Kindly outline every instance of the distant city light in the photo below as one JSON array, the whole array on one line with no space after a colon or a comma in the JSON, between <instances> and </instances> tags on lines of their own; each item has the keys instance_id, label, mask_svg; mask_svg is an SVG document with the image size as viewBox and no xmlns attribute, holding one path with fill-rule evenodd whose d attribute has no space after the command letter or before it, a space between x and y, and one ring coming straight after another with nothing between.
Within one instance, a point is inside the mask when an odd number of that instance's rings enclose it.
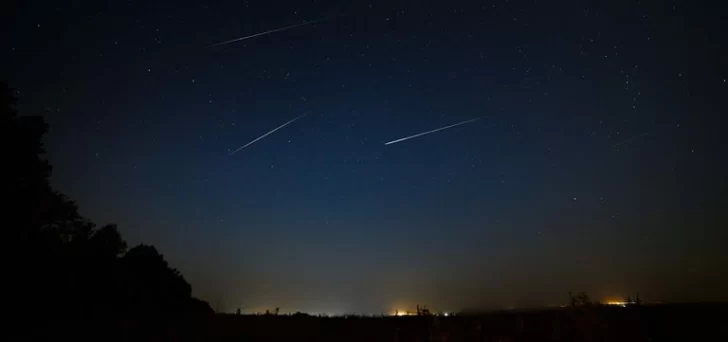
<instances>
[{"instance_id":1,"label":"distant city light","mask_svg":"<svg viewBox=\"0 0 728 342\"><path fill-rule=\"evenodd\" d=\"M447 316L448 318L449 314L448 312L444 312L443 314L446 318Z\"/></svg>"},{"instance_id":2,"label":"distant city light","mask_svg":"<svg viewBox=\"0 0 728 342\"><path fill-rule=\"evenodd\" d=\"M627 307L625 306L629 303L622 301L607 301L605 304L613 306L618 306Z\"/></svg>"},{"instance_id":3,"label":"distant city light","mask_svg":"<svg viewBox=\"0 0 728 342\"><path fill-rule=\"evenodd\" d=\"M408 316L415 315L415 313L409 312L405 310L395 310L395 313L394 311L393 316L397 316L399 317L404 316Z\"/></svg>"}]
</instances>

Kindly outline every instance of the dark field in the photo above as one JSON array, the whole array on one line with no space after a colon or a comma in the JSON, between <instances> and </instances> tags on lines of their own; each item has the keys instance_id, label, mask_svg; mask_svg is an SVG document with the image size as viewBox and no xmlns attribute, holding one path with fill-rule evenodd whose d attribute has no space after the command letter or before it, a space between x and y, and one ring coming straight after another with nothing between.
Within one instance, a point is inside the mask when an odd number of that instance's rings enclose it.
<instances>
[{"instance_id":1,"label":"dark field","mask_svg":"<svg viewBox=\"0 0 728 342\"><path fill-rule=\"evenodd\" d=\"M192 318L174 322L137 323L127 322L119 326L85 330L83 338L125 340L172 340L279 341L676 341L728 341L728 304L691 304L687 305L657 305L625 308L614 307L572 308L526 311L498 312L483 314L445 317L427 316L389 317L319 317L303 315L258 315L216 315ZM72 325L66 322L47 332L61 332L53 336L64 335ZM90 326L100 327L105 325L91 324Z\"/></svg>"}]
</instances>

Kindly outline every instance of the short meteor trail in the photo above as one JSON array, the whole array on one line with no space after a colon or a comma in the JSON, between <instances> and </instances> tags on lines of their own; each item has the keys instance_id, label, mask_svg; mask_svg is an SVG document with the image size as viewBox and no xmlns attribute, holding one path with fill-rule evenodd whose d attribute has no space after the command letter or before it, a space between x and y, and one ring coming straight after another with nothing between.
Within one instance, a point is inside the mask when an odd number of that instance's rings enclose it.
<instances>
[{"instance_id":1,"label":"short meteor trail","mask_svg":"<svg viewBox=\"0 0 728 342\"><path fill-rule=\"evenodd\" d=\"M302 23L279 28L266 31L247 36L242 37L229 40L217 43L207 46L208 48L215 47L232 43L249 39L268 34L288 30L294 28L313 24L328 20L330 18L324 18Z\"/></svg>"},{"instance_id":2,"label":"short meteor trail","mask_svg":"<svg viewBox=\"0 0 728 342\"><path fill-rule=\"evenodd\" d=\"M451 128L458 126L463 125L479 120L481 118L477 117L479 118L476 118L461 122L443 127L428 131L409 136L391 141L384 144L385 145L389 145L401 142L418 137L426 135Z\"/></svg>"},{"instance_id":3,"label":"short meteor trail","mask_svg":"<svg viewBox=\"0 0 728 342\"><path fill-rule=\"evenodd\" d=\"M264 138L269 135L286 126L307 115L309 113L305 113L285 123L270 131L259 137L248 143L229 153L229 155L232 155L247 147Z\"/></svg>"}]
</instances>

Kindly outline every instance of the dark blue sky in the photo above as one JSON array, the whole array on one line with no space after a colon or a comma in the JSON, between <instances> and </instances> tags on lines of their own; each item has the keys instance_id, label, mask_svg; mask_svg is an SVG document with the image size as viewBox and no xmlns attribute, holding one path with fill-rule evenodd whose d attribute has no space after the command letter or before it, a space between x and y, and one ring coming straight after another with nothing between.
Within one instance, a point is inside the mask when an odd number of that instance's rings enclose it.
<instances>
[{"instance_id":1,"label":"dark blue sky","mask_svg":"<svg viewBox=\"0 0 728 342\"><path fill-rule=\"evenodd\" d=\"M646 301L727 299L726 256L728 190L724 117L728 107L726 11L719 1L348 1L238 1L201 3L173 1L21 1L5 11L1 76L19 91L20 113L44 115L52 126L46 145L54 169L53 184L79 202L83 214L100 223L116 222L128 242L155 244L192 284L196 294L222 310L256 311L279 306L282 311L337 312L386 312L428 303L434 310L563 304L568 291L587 291L597 299L640 293ZM385 147L385 142L478 117L475 122ZM323 18L327 20L220 46L210 44ZM228 153L305 112L306 116L233 155Z\"/></svg>"}]
</instances>

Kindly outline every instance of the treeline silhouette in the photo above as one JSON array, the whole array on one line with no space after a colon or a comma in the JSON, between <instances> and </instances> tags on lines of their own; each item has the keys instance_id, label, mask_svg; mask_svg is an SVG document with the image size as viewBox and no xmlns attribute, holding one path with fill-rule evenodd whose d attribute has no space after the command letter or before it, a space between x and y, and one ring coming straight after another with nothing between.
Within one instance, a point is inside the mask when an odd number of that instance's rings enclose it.
<instances>
[{"instance_id":1,"label":"treeline silhouette","mask_svg":"<svg viewBox=\"0 0 728 342\"><path fill-rule=\"evenodd\" d=\"M141 245L129 249L115 225L98 226L78 214L78 204L52 187L49 182L52 167L44 157L43 138L49 127L41 116L21 116L17 114L15 92L4 81L0 86L0 105L4 144L3 163L5 238L7 268L5 282L8 286L4 309L16 318L34 320L111 318L120 321L154 317L175 317L213 313L208 303L191 297L191 287L179 271L169 266L162 255L153 246Z\"/></svg>"}]
</instances>

